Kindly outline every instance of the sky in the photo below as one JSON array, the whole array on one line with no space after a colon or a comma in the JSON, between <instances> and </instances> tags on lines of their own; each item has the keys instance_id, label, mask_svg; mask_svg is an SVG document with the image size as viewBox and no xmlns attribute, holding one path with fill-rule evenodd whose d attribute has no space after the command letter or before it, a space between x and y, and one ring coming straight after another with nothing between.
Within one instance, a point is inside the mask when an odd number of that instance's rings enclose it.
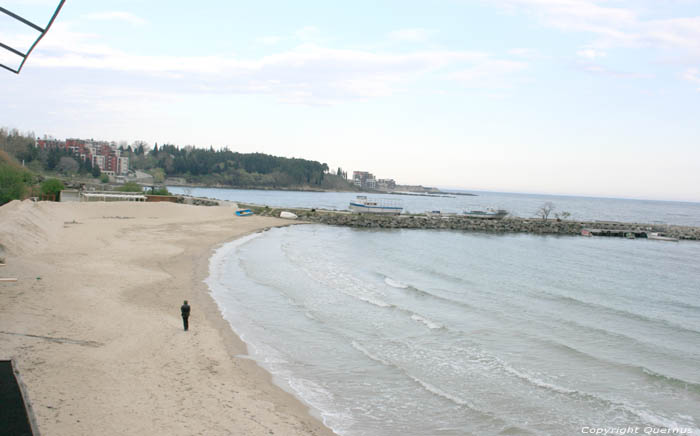
<instances>
[{"instance_id":1,"label":"sky","mask_svg":"<svg viewBox=\"0 0 700 436\"><path fill-rule=\"evenodd\" d=\"M20 75L0 71L0 125L63 139L69 137L220 148L316 160L349 172L361 170L402 183L460 189L692 201L700 201L700 0L355 0L351 2L311 1L198 1L68 0L53 26L28 59ZM0 5L45 27L59 0L2 0ZM38 33L2 15L0 19L0 41L21 50L29 46ZM0 62L15 67L20 59L0 48Z\"/></svg>"}]
</instances>

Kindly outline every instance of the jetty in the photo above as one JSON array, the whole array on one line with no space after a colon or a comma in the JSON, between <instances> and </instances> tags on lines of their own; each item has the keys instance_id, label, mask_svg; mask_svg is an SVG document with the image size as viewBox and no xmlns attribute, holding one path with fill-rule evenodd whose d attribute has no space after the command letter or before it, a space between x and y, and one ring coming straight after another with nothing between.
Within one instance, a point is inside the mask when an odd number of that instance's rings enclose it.
<instances>
[{"instance_id":1,"label":"jetty","mask_svg":"<svg viewBox=\"0 0 700 436\"><path fill-rule=\"evenodd\" d=\"M259 215L278 217L283 210L292 212L298 216L300 220L331 225L375 229L422 229L466 231L492 233L522 233L546 235L592 236L597 237L645 238L654 239L651 234L662 234L669 238L684 240L700 240L700 227L661 224L631 223L608 221L584 221L513 217L509 216L499 220L485 220L458 214L447 215L430 213L420 214L404 214L391 216L315 209L275 208L251 205L239 206L249 208ZM585 230L591 234L586 235Z\"/></svg>"}]
</instances>

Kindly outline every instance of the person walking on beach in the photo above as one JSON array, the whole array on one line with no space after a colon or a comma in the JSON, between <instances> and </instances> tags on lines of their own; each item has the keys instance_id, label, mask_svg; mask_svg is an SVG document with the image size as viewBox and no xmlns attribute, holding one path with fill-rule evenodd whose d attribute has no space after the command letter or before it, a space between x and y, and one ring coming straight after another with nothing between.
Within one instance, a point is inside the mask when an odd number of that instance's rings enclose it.
<instances>
[{"instance_id":1,"label":"person walking on beach","mask_svg":"<svg viewBox=\"0 0 700 436\"><path fill-rule=\"evenodd\" d=\"M188 320L190 313L190 307L187 300L186 299L181 307L181 314L183 321L184 331L188 331Z\"/></svg>"}]
</instances>

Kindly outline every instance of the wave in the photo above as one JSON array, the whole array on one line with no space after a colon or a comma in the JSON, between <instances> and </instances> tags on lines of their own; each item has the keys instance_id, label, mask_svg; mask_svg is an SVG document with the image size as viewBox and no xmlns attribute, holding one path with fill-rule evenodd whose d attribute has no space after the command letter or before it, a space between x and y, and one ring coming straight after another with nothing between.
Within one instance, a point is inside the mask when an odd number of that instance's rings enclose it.
<instances>
[{"instance_id":1,"label":"wave","mask_svg":"<svg viewBox=\"0 0 700 436\"><path fill-rule=\"evenodd\" d=\"M405 289L409 286L408 285L401 282L393 279L389 277L385 277L384 282L388 285L395 288L401 289Z\"/></svg>"},{"instance_id":2,"label":"wave","mask_svg":"<svg viewBox=\"0 0 700 436\"><path fill-rule=\"evenodd\" d=\"M568 388L552 383L543 380L528 373L514 368L495 356L494 358L501 366L504 371L522 380L531 385L551 392L586 401L594 401L603 404L608 408L612 408L625 411L637 417L646 423L661 427L670 429L679 428L689 428L692 430L691 434L700 429L692 428L690 423L679 423L669 418L644 409L636 408L626 403L613 400L595 394Z\"/></svg>"},{"instance_id":3,"label":"wave","mask_svg":"<svg viewBox=\"0 0 700 436\"><path fill-rule=\"evenodd\" d=\"M431 298L445 302L451 305L455 305L472 310L476 310L475 307L463 301L454 299L433 293L416 287L410 284L407 284L387 276L382 275L386 284L390 286L421 297L427 298Z\"/></svg>"},{"instance_id":4,"label":"wave","mask_svg":"<svg viewBox=\"0 0 700 436\"><path fill-rule=\"evenodd\" d=\"M599 357L571 346L549 338L531 337L530 339L538 341L543 343L550 347L566 352L573 355L578 359L588 359L606 365L612 366L635 373L638 375L660 381L672 386L694 391L700 393L700 382L686 380L654 371L643 366L626 363Z\"/></svg>"},{"instance_id":5,"label":"wave","mask_svg":"<svg viewBox=\"0 0 700 436\"><path fill-rule=\"evenodd\" d=\"M696 335L700 335L700 331L695 330L667 320L665 319L653 317L642 314L616 308L598 303L583 300L569 296L555 294L547 292L541 291L539 296L554 301L559 301L585 307L596 310L601 310L611 312L616 316L622 316L645 322L662 324L667 327L678 331L679 332L684 332Z\"/></svg>"},{"instance_id":6,"label":"wave","mask_svg":"<svg viewBox=\"0 0 700 436\"><path fill-rule=\"evenodd\" d=\"M648 349L653 353L659 354L663 353L667 355L675 356L681 353L687 354L690 351L686 349L672 349L656 343L646 342L637 338L621 333L612 331L602 328L579 323L579 322L567 319L560 319L556 320L551 320L561 324L567 324L579 330L586 330L612 338L622 340L627 345L632 343ZM560 325L553 325L550 323L545 323L554 328L560 328Z\"/></svg>"},{"instance_id":7,"label":"wave","mask_svg":"<svg viewBox=\"0 0 700 436\"><path fill-rule=\"evenodd\" d=\"M642 366L633 367L642 372L648 377L652 379L661 381L665 383L685 389L694 391L700 394L700 383L688 381L674 377L659 373Z\"/></svg>"},{"instance_id":8,"label":"wave","mask_svg":"<svg viewBox=\"0 0 700 436\"><path fill-rule=\"evenodd\" d=\"M408 373L406 369L394 363L384 359L372 353L356 341L352 341L351 343L354 348L372 360L377 362L383 365L398 371L411 380L419 385L425 390L435 395L453 403L458 406L465 407L485 417L492 419L500 419L493 416L492 413L477 408L474 404L467 400L458 396L448 393L427 382Z\"/></svg>"},{"instance_id":9,"label":"wave","mask_svg":"<svg viewBox=\"0 0 700 436\"><path fill-rule=\"evenodd\" d=\"M341 434L345 433L352 425L355 421L354 417L349 413L343 410L333 410L334 400L334 395L329 391L318 384L310 380L302 378L296 378L287 374L287 382L290 388L295 392L297 397L320 412L324 424L336 433Z\"/></svg>"},{"instance_id":10,"label":"wave","mask_svg":"<svg viewBox=\"0 0 700 436\"><path fill-rule=\"evenodd\" d=\"M424 389L433 394L461 406L467 407L473 410L477 410L472 403L466 400L455 395L450 394L420 379L409 374L406 374L409 378L424 388Z\"/></svg>"},{"instance_id":11,"label":"wave","mask_svg":"<svg viewBox=\"0 0 700 436\"><path fill-rule=\"evenodd\" d=\"M444 328L444 326L438 323L431 321L431 320L417 314L413 314L410 318L414 320L424 324L430 329L440 329Z\"/></svg>"}]
</instances>

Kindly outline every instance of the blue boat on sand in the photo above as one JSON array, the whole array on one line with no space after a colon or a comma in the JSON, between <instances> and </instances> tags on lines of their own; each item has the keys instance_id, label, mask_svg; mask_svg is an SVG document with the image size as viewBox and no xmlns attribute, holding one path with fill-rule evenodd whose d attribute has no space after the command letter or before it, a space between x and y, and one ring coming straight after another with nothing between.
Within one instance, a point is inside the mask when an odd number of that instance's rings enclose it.
<instances>
[{"instance_id":1,"label":"blue boat on sand","mask_svg":"<svg viewBox=\"0 0 700 436\"><path fill-rule=\"evenodd\" d=\"M249 209L240 209L242 210L238 210L234 213L238 216L249 216L255 214Z\"/></svg>"}]
</instances>

